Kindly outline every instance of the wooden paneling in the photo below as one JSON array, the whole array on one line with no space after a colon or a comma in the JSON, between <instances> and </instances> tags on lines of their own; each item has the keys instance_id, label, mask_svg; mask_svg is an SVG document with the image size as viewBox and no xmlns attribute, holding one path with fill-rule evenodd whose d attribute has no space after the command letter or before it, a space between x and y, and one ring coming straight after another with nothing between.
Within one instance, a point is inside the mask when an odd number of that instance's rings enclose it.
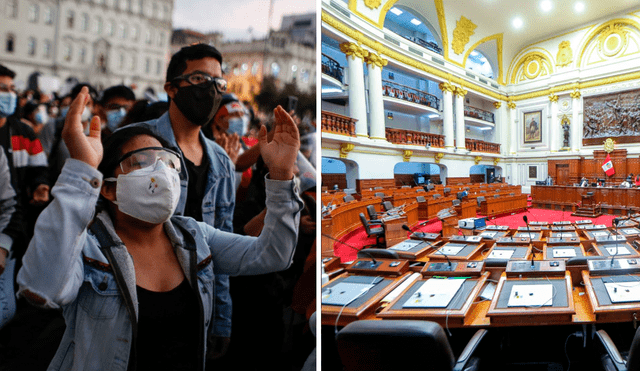
<instances>
[{"instance_id":1,"label":"wooden paneling","mask_svg":"<svg viewBox=\"0 0 640 371\"><path fill-rule=\"evenodd\" d=\"M356 189L359 194L363 190L378 187L389 188L393 188L395 185L395 179L356 179Z\"/></svg>"},{"instance_id":2,"label":"wooden paneling","mask_svg":"<svg viewBox=\"0 0 640 371\"><path fill-rule=\"evenodd\" d=\"M404 185L416 186L415 185L414 178L413 174L394 174L395 184L396 187L400 187Z\"/></svg>"},{"instance_id":3,"label":"wooden paneling","mask_svg":"<svg viewBox=\"0 0 640 371\"><path fill-rule=\"evenodd\" d=\"M485 179L486 175L484 174L470 174L470 182L474 184L481 183L485 183Z\"/></svg>"},{"instance_id":4,"label":"wooden paneling","mask_svg":"<svg viewBox=\"0 0 640 371\"><path fill-rule=\"evenodd\" d=\"M469 184L472 182L471 181L469 177L447 177L446 182L447 185L452 185Z\"/></svg>"},{"instance_id":5,"label":"wooden paneling","mask_svg":"<svg viewBox=\"0 0 640 371\"><path fill-rule=\"evenodd\" d=\"M343 189L347 188L347 183L346 174L322 174L322 185L329 187L327 188L332 190L337 183L339 189Z\"/></svg>"},{"instance_id":6,"label":"wooden paneling","mask_svg":"<svg viewBox=\"0 0 640 371\"><path fill-rule=\"evenodd\" d=\"M640 211L640 189L636 188L613 188L607 187L603 188L589 187L557 186L532 186L532 203L534 207L539 207L556 209L560 209L564 206L572 208L582 201L582 196L589 192L594 192L593 199L596 205L600 205L604 213L619 214L626 214Z\"/></svg>"}]
</instances>

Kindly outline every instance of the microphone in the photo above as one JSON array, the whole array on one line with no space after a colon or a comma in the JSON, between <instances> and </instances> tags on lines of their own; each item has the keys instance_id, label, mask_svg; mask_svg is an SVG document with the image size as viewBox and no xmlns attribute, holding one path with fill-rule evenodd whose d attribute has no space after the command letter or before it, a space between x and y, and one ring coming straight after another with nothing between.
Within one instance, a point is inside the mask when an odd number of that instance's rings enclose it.
<instances>
[{"instance_id":1,"label":"microphone","mask_svg":"<svg viewBox=\"0 0 640 371\"><path fill-rule=\"evenodd\" d=\"M618 238L617 240L618 232L618 225L620 221L620 219L618 218L614 218L612 222L614 226L616 234L614 237L615 241L615 245L616 251L615 249L615 254L612 254L611 265L612 267L614 264L614 259L616 255L617 257L618 251Z\"/></svg>"},{"instance_id":2,"label":"microphone","mask_svg":"<svg viewBox=\"0 0 640 371\"><path fill-rule=\"evenodd\" d=\"M424 237L419 237L422 241L426 243L435 250L440 252L443 256L444 255L447 261L449 266L449 270L453 270L452 264L448 256L442 251L434 246L428 241L423 238ZM411 232L411 230L406 224L402 224L402 229L406 230L410 232Z\"/></svg>"},{"instance_id":3,"label":"microphone","mask_svg":"<svg viewBox=\"0 0 640 371\"><path fill-rule=\"evenodd\" d=\"M528 219L526 215L525 216L524 214L523 219L526 224L528 233L528 236L530 239L531 242L531 234L528 222ZM531 270L535 269L535 262L534 264L535 253L532 248L531 254L532 252L531 266ZM533 244L532 245L533 247Z\"/></svg>"},{"instance_id":4,"label":"microphone","mask_svg":"<svg viewBox=\"0 0 640 371\"><path fill-rule=\"evenodd\" d=\"M369 252L362 250L364 249L359 249L355 247L341 241L331 236L324 233L321 233L321 235L335 241L340 243L357 251L357 252L361 252L366 255L372 260L372 264L376 266L377 262L373 256Z\"/></svg>"}]
</instances>

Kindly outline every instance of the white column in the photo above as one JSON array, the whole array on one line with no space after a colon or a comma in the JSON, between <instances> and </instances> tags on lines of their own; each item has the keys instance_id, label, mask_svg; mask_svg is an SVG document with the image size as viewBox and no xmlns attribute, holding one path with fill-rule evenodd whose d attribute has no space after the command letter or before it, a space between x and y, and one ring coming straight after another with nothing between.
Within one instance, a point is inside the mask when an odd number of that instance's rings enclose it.
<instances>
[{"instance_id":1,"label":"white column","mask_svg":"<svg viewBox=\"0 0 640 371\"><path fill-rule=\"evenodd\" d=\"M550 137L549 143L551 152L557 152L560 148L560 125L558 122L558 96L552 93L549 97L551 104Z\"/></svg>"},{"instance_id":2,"label":"white column","mask_svg":"<svg viewBox=\"0 0 640 371\"><path fill-rule=\"evenodd\" d=\"M495 121L495 125L496 135L495 137L501 145L500 147L502 155L507 155L509 148L507 144L509 141L509 121L507 115L506 105L504 105L499 101L494 103L494 107L498 110L494 113Z\"/></svg>"},{"instance_id":3,"label":"white column","mask_svg":"<svg viewBox=\"0 0 640 371\"><path fill-rule=\"evenodd\" d=\"M384 107L382 85L382 79L381 74L383 66L387 65L388 61L373 53L369 53L363 60L367 63L369 82L369 97L370 119L370 138L376 140L386 140L385 126Z\"/></svg>"},{"instance_id":4,"label":"white column","mask_svg":"<svg viewBox=\"0 0 640 371\"><path fill-rule=\"evenodd\" d=\"M456 113L455 118L456 116L456 147L462 150L466 150L465 131L466 129L464 119L464 96L466 95L467 91L460 87L456 87L455 91L456 97L456 102L455 107Z\"/></svg>"},{"instance_id":5,"label":"white column","mask_svg":"<svg viewBox=\"0 0 640 371\"><path fill-rule=\"evenodd\" d=\"M582 106L581 93L576 90L570 94L572 101L572 117L570 138L572 151L580 151L581 145L582 132L583 124L581 116L581 104Z\"/></svg>"},{"instance_id":6,"label":"white column","mask_svg":"<svg viewBox=\"0 0 640 371\"><path fill-rule=\"evenodd\" d=\"M443 95L443 129L445 144L445 148L453 148L454 146L453 109L453 105L452 94L454 87L448 83L444 82L439 85L439 87L442 91Z\"/></svg>"},{"instance_id":7,"label":"white column","mask_svg":"<svg viewBox=\"0 0 640 371\"><path fill-rule=\"evenodd\" d=\"M510 135L509 146L509 154L516 154L518 140L517 135L517 125L516 106L515 102L511 101L507 103L508 109L509 122L509 131Z\"/></svg>"},{"instance_id":8,"label":"white column","mask_svg":"<svg viewBox=\"0 0 640 371\"><path fill-rule=\"evenodd\" d=\"M367 128L367 117L365 97L364 74L363 61L364 55L369 52L354 43L346 42L339 45L341 50L346 54L348 62L349 103L350 117L356 119L355 128L356 136L361 137L368 137Z\"/></svg>"}]
</instances>

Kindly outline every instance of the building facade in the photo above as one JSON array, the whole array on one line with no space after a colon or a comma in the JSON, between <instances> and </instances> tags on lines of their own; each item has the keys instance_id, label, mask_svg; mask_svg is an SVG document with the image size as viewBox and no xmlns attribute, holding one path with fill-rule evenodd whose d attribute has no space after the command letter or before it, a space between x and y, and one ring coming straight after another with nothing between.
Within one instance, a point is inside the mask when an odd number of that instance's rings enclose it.
<instances>
[{"instance_id":1,"label":"building facade","mask_svg":"<svg viewBox=\"0 0 640 371\"><path fill-rule=\"evenodd\" d=\"M134 91L139 95L150 87L156 92L162 91L168 61L172 22L173 0L1 0L0 5L0 35L1 43L0 62L17 72L16 83L25 84L36 75L53 76L62 82L71 77L83 82L88 82L101 89L118 84L123 84L135 87Z\"/></svg>"}]
</instances>

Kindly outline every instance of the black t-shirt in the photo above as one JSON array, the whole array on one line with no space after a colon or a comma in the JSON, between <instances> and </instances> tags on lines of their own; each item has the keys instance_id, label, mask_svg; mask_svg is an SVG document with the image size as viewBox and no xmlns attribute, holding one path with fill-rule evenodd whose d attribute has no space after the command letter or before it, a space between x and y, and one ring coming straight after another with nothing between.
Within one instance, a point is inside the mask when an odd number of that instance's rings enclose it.
<instances>
[{"instance_id":1,"label":"black t-shirt","mask_svg":"<svg viewBox=\"0 0 640 371\"><path fill-rule=\"evenodd\" d=\"M198 323L198 309L197 298L186 279L178 287L166 292L155 292L136 286L139 304L137 348L137 370L167 370L190 371L199 369L198 360L198 346L199 342Z\"/></svg>"},{"instance_id":2,"label":"black t-shirt","mask_svg":"<svg viewBox=\"0 0 640 371\"><path fill-rule=\"evenodd\" d=\"M186 202L184 215L189 216L198 221L203 221L202 210L202 203L204 196L207 177L208 163L208 158L205 153L202 160L202 163L198 166L184 157L189 177L187 198Z\"/></svg>"}]
</instances>

